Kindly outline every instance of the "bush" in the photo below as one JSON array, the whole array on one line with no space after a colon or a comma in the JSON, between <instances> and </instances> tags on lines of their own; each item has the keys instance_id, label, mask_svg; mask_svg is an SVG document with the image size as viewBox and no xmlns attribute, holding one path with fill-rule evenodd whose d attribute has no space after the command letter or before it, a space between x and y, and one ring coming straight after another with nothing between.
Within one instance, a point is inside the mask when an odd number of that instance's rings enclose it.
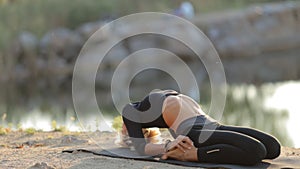
<instances>
[{"instance_id":1,"label":"bush","mask_svg":"<svg viewBox=\"0 0 300 169\"><path fill-rule=\"evenodd\" d=\"M121 131L122 129L123 121L121 116L118 116L113 119L112 127L117 131Z\"/></svg>"},{"instance_id":2,"label":"bush","mask_svg":"<svg viewBox=\"0 0 300 169\"><path fill-rule=\"evenodd\" d=\"M54 119L51 124L52 130L55 132L67 132L68 131L66 127L64 126L57 126L57 123Z\"/></svg>"},{"instance_id":3,"label":"bush","mask_svg":"<svg viewBox=\"0 0 300 169\"><path fill-rule=\"evenodd\" d=\"M31 128L27 128L25 131L26 134L30 134L31 135L35 134L36 130L37 129Z\"/></svg>"},{"instance_id":4,"label":"bush","mask_svg":"<svg viewBox=\"0 0 300 169\"><path fill-rule=\"evenodd\" d=\"M4 128L0 126L0 135L6 135L7 134L7 130Z\"/></svg>"}]
</instances>

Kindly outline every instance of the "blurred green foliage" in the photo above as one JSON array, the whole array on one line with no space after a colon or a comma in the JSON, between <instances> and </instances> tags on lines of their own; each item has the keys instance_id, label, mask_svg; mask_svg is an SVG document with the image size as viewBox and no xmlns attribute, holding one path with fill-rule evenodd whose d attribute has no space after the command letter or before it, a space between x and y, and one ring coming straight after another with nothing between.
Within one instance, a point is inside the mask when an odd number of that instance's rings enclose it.
<instances>
[{"instance_id":1,"label":"blurred green foliage","mask_svg":"<svg viewBox=\"0 0 300 169\"><path fill-rule=\"evenodd\" d=\"M31 135L35 134L36 133L36 129L31 127L32 128L27 128L25 131L26 134Z\"/></svg>"},{"instance_id":2,"label":"blurred green foliage","mask_svg":"<svg viewBox=\"0 0 300 169\"><path fill-rule=\"evenodd\" d=\"M122 116L118 116L114 118L113 121L112 125L113 129L115 129L117 131L121 131L122 129L123 121Z\"/></svg>"},{"instance_id":3,"label":"blurred green foliage","mask_svg":"<svg viewBox=\"0 0 300 169\"><path fill-rule=\"evenodd\" d=\"M124 15L137 12L154 11L158 11L171 13L174 9L178 7L183 0L167 0L163 1L159 0L111 0L0 0L0 50L9 45L12 40L19 32L24 30L32 32L40 37L48 30L58 27L65 27L73 29L77 27L82 23L102 19L113 18ZM231 9L241 8L251 4L274 1L283 1L281 0L205 0L189 0L194 6L196 13L205 13L213 11Z\"/></svg>"}]
</instances>

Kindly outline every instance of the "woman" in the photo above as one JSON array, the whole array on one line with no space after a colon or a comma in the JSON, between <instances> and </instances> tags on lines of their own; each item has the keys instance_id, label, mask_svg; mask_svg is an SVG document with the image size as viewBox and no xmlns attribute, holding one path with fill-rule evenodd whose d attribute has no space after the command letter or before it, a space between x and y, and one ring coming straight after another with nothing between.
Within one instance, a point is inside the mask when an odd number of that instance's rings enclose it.
<instances>
[{"instance_id":1,"label":"woman","mask_svg":"<svg viewBox=\"0 0 300 169\"><path fill-rule=\"evenodd\" d=\"M199 105L191 98L172 90L166 90L162 91L152 92L140 102L130 103L125 106L122 113L123 120L136 151L142 155L157 155L161 154L163 159L171 158L184 161L192 161L212 163L225 163L245 165L255 165L263 159L274 159L280 155L280 144L277 139L270 135L251 128L231 126L221 124L204 113ZM143 132L142 128L148 128L151 127L168 128L175 140L166 142L165 144L159 144L147 143L144 138ZM207 135L206 139L203 135Z\"/></svg>"}]
</instances>

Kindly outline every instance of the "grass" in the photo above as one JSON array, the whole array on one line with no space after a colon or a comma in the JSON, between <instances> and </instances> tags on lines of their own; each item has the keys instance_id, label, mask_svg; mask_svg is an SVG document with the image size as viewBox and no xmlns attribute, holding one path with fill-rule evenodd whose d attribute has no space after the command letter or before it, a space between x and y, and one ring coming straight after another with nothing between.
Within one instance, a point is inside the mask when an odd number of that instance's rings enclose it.
<instances>
[{"instance_id":1,"label":"grass","mask_svg":"<svg viewBox=\"0 0 300 169\"><path fill-rule=\"evenodd\" d=\"M52 130L55 132L68 132L68 129L64 126L57 126L57 123L54 119L51 123Z\"/></svg>"}]
</instances>

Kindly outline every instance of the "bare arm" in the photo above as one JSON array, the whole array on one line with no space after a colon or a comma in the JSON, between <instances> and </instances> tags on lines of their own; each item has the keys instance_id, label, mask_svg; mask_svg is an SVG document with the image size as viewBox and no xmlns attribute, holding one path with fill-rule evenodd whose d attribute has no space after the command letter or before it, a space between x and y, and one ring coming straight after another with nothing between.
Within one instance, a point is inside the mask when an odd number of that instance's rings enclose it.
<instances>
[{"instance_id":1,"label":"bare arm","mask_svg":"<svg viewBox=\"0 0 300 169\"><path fill-rule=\"evenodd\" d=\"M174 96L168 96L164 101L162 110L164 115L165 112L176 112L176 115L179 111L179 102L178 97ZM150 155L156 155L165 153L165 144L157 144L147 143L145 147L145 154ZM167 120L167 125L170 120L173 121L176 116L175 117L167 118L164 117L165 120Z\"/></svg>"},{"instance_id":2,"label":"bare arm","mask_svg":"<svg viewBox=\"0 0 300 169\"><path fill-rule=\"evenodd\" d=\"M155 155L164 154L165 152L165 144L158 144L148 143L147 145L146 143L145 150L145 154L150 155Z\"/></svg>"},{"instance_id":3,"label":"bare arm","mask_svg":"<svg viewBox=\"0 0 300 169\"><path fill-rule=\"evenodd\" d=\"M180 135L176 138L176 139L170 142L166 145L167 144L156 144L150 143L146 144L145 149L145 154L148 155L155 155L164 154L171 150L179 149L181 152L185 152L188 150L192 149L194 146L193 147L193 143L188 137Z\"/></svg>"},{"instance_id":4,"label":"bare arm","mask_svg":"<svg viewBox=\"0 0 300 169\"><path fill-rule=\"evenodd\" d=\"M166 152L166 148L168 150L176 148L180 149L183 152L187 149L191 147L193 143L192 142L188 137L182 136L178 136L175 140L169 143L167 147L166 146L165 144L154 144L150 143L146 144L145 149L145 154L150 155L154 155L163 154ZM168 125L172 125L173 121L175 121L180 111L181 103L180 98L176 96L170 96L165 99L162 110L162 115L168 115L163 117Z\"/></svg>"}]
</instances>

